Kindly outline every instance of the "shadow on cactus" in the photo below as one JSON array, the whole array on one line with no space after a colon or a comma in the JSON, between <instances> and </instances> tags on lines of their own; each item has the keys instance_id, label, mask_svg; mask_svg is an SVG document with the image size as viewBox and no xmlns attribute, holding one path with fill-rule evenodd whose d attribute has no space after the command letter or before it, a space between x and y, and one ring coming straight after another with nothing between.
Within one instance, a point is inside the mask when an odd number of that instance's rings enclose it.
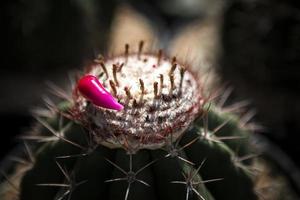
<instances>
[{"instance_id":1,"label":"shadow on cactus","mask_svg":"<svg viewBox=\"0 0 300 200\"><path fill-rule=\"evenodd\" d=\"M256 184L259 173L254 167L255 151L248 142L249 134L245 125L247 120L242 120L222 107L223 98L218 106L213 99L205 96L203 85L196 73L192 72L187 65L167 56L160 50L156 53L142 53L143 41L136 52L132 54L127 44L124 54L107 58L99 56L80 76L73 88L72 97L57 89L57 94L65 99L56 105L48 100L47 104L48 110L39 110L37 117L38 123L31 134L24 135L26 155L14 157L15 164L4 174L6 181L1 186L1 199L40 200L88 199L93 200L105 199L109 200L160 199L185 200L192 199L210 200L214 199L251 200L263 195ZM240 106L233 106L233 110Z\"/></svg>"}]
</instances>

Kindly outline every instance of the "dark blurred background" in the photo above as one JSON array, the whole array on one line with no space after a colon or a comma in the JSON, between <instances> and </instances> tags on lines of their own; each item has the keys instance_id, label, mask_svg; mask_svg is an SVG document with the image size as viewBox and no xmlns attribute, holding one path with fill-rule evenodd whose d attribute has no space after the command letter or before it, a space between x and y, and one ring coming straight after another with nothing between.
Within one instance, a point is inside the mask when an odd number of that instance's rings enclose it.
<instances>
[{"instance_id":1,"label":"dark blurred background","mask_svg":"<svg viewBox=\"0 0 300 200\"><path fill-rule=\"evenodd\" d=\"M195 66L201 71L206 70L213 71L211 85L230 84L234 89L232 100L248 99L257 113L254 119L266 128L261 134L266 136L280 147L300 166L299 156L300 152L299 140L300 130L300 65L300 1L284 0L187 0L132 0L124 1L112 0L108 1L92 0L1 0L1 29L0 90L0 122L1 126L0 153L1 158L15 146L15 136L29 129L32 119L30 109L35 106L42 106L42 96L47 93L45 81L49 80L61 86L68 85L68 72L74 70L80 70L85 63L95 57L96 53L117 52L121 50L125 42L135 45L139 40L143 39L154 46L163 47L169 52L188 60L191 56Z\"/></svg>"}]
</instances>

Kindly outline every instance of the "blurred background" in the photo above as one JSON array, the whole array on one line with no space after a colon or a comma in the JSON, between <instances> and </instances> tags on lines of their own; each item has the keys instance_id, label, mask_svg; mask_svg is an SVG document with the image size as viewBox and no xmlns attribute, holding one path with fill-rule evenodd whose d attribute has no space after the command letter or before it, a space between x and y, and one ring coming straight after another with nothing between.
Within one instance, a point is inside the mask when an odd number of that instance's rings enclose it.
<instances>
[{"instance_id":1,"label":"blurred background","mask_svg":"<svg viewBox=\"0 0 300 200\"><path fill-rule=\"evenodd\" d=\"M164 48L168 54L175 55L180 59L188 62L196 70L205 77L207 87L212 88L228 87L233 88L229 103L247 99L256 114L253 119L265 128L258 133L267 137L283 150L300 167L300 147L299 143L300 125L300 2L291 0L129 0L125 1L117 0L1 0L0 14L1 28L0 91L0 123L1 127L0 154L1 159L16 144L15 136L28 130L33 121L30 111L34 107L43 105L42 97L48 94L46 81L51 81L63 88L69 86L69 72L80 70L98 54L111 54L123 51L125 43L129 43L133 49L137 49L137 45L140 40L145 40L147 49Z\"/></svg>"}]
</instances>

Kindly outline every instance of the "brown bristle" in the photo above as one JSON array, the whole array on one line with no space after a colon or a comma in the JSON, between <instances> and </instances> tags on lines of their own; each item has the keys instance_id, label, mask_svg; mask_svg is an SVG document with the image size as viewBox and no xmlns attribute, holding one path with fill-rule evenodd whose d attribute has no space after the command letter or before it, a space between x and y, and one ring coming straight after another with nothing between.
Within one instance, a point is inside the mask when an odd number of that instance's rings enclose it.
<instances>
[{"instance_id":1,"label":"brown bristle","mask_svg":"<svg viewBox=\"0 0 300 200\"><path fill-rule=\"evenodd\" d=\"M118 79L117 81L117 76L118 66L115 64L113 64L113 75L114 81L116 84L116 86L119 86Z\"/></svg>"},{"instance_id":2,"label":"brown bristle","mask_svg":"<svg viewBox=\"0 0 300 200\"><path fill-rule=\"evenodd\" d=\"M158 82L154 82L153 86L154 88L154 97L157 98L158 98Z\"/></svg>"},{"instance_id":3,"label":"brown bristle","mask_svg":"<svg viewBox=\"0 0 300 200\"><path fill-rule=\"evenodd\" d=\"M139 101L139 104L142 104L143 100L143 97L145 93L144 81L141 79L139 79L141 93Z\"/></svg>"},{"instance_id":4,"label":"brown bristle","mask_svg":"<svg viewBox=\"0 0 300 200\"><path fill-rule=\"evenodd\" d=\"M128 61L129 49L129 44L125 44L125 53L126 63Z\"/></svg>"},{"instance_id":5,"label":"brown bristle","mask_svg":"<svg viewBox=\"0 0 300 200\"><path fill-rule=\"evenodd\" d=\"M162 91L164 82L164 78L163 74L160 74L160 94L162 94Z\"/></svg>"},{"instance_id":6,"label":"brown bristle","mask_svg":"<svg viewBox=\"0 0 300 200\"><path fill-rule=\"evenodd\" d=\"M172 62L172 65L176 63L177 60L175 56L172 58L171 64Z\"/></svg>"},{"instance_id":7,"label":"brown bristle","mask_svg":"<svg viewBox=\"0 0 300 200\"><path fill-rule=\"evenodd\" d=\"M138 107L138 104L136 99L134 99L132 104L133 106L134 107Z\"/></svg>"},{"instance_id":8,"label":"brown bristle","mask_svg":"<svg viewBox=\"0 0 300 200\"><path fill-rule=\"evenodd\" d=\"M109 78L109 75L106 67L103 61L102 62L101 60L100 65L104 72L107 78Z\"/></svg>"},{"instance_id":9,"label":"brown bristle","mask_svg":"<svg viewBox=\"0 0 300 200\"><path fill-rule=\"evenodd\" d=\"M139 79L140 84L141 94L145 94L145 92L144 81L141 79Z\"/></svg>"},{"instance_id":10,"label":"brown bristle","mask_svg":"<svg viewBox=\"0 0 300 200\"><path fill-rule=\"evenodd\" d=\"M114 95L116 98L117 94L117 89L115 83L111 80L110 79L109 83L113 93L113 97Z\"/></svg>"},{"instance_id":11,"label":"brown bristle","mask_svg":"<svg viewBox=\"0 0 300 200\"><path fill-rule=\"evenodd\" d=\"M183 67L181 67L180 70L180 88L181 90L182 86L184 76L186 69Z\"/></svg>"},{"instance_id":12,"label":"brown bristle","mask_svg":"<svg viewBox=\"0 0 300 200\"><path fill-rule=\"evenodd\" d=\"M142 41L139 42L138 53L138 58L140 61L141 54L143 49L144 43L143 39Z\"/></svg>"},{"instance_id":13,"label":"brown bristle","mask_svg":"<svg viewBox=\"0 0 300 200\"><path fill-rule=\"evenodd\" d=\"M96 59L96 60L101 61L105 60L104 59L104 56L100 54L99 54Z\"/></svg>"},{"instance_id":14,"label":"brown bristle","mask_svg":"<svg viewBox=\"0 0 300 200\"><path fill-rule=\"evenodd\" d=\"M125 63L120 63L122 64L118 67L118 71L121 72L123 67Z\"/></svg>"},{"instance_id":15,"label":"brown bristle","mask_svg":"<svg viewBox=\"0 0 300 200\"><path fill-rule=\"evenodd\" d=\"M162 58L163 53L162 49L159 49L157 57L157 66L159 66Z\"/></svg>"},{"instance_id":16,"label":"brown bristle","mask_svg":"<svg viewBox=\"0 0 300 200\"><path fill-rule=\"evenodd\" d=\"M124 87L125 92L128 99L132 99L132 96L129 88L128 87Z\"/></svg>"},{"instance_id":17,"label":"brown bristle","mask_svg":"<svg viewBox=\"0 0 300 200\"><path fill-rule=\"evenodd\" d=\"M171 74L169 75L171 87L170 89L170 93L175 89L174 78L174 74Z\"/></svg>"},{"instance_id":18,"label":"brown bristle","mask_svg":"<svg viewBox=\"0 0 300 200\"><path fill-rule=\"evenodd\" d=\"M177 66L177 64L175 63L173 63L170 70L169 75L173 74Z\"/></svg>"}]
</instances>

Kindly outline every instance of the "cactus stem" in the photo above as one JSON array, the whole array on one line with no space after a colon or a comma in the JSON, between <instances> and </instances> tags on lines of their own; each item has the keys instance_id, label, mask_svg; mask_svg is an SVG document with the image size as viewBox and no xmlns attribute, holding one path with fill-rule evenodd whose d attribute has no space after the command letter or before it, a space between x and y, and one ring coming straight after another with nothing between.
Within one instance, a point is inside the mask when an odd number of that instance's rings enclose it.
<instances>
[{"instance_id":1,"label":"cactus stem","mask_svg":"<svg viewBox=\"0 0 300 200\"><path fill-rule=\"evenodd\" d=\"M116 85L116 86L120 86L119 85L117 77L118 66L115 64L113 64L113 78Z\"/></svg>"},{"instance_id":2,"label":"cactus stem","mask_svg":"<svg viewBox=\"0 0 300 200\"><path fill-rule=\"evenodd\" d=\"M159 66L163 55L163 53L162 49L159 49L157 56L157 66Z\"/></svg>"},{"instance_id":3,"label":"cactus stem","mask_svg":"<svg viewBox=\"0 0 300 200\"><path fill-rule=\"evenodd\" d=\"M153 86L154 88L154 98L157 99L159 97L158 92L158 82L154 82Z\"/></svg>"},{"instance_id":4,"label":"cactus stem","mask_svg":"<svg viewBox=\"0 0 300 200\"><path fill-rule=\"evenodd\" d=\"M141 54L143 49L144 43L144 42L142 39L139 43L138 52L138 60L142 59L141 58Z\"/></svg>"},{"instance_id":5,"label":"cactus stem","mask_svg":"<svg viewBox=\"0 0 300 200\"><path fill-rule=\"evenodd\" d=\"M109 83L112 90L113 96L117 97L117 89L115 83L111 80L110 79Z\"/></svg>"}]
</instances>

